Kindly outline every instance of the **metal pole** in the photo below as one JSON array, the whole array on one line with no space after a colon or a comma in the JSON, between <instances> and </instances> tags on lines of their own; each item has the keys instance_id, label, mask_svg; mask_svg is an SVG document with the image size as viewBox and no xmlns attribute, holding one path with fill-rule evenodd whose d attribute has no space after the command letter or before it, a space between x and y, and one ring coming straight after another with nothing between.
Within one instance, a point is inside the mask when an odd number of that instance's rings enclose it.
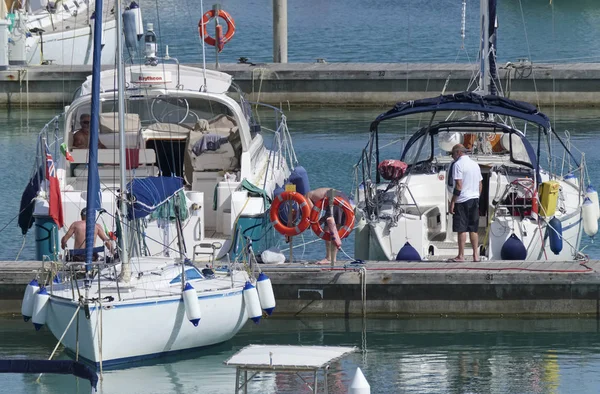
<instances>
[{"instance_id":1,"label":"metal pole","mask_svg":"<svg viewBox=\"0 0 600 394\"><path fill-rule=\"evenodd\" d=\"M336 193L334 189L330 189L327 193L329 203L328 210L329 208L330 217L335 220L334 211L334 201ZM331 265L332 269L335 265L336 257L336 247L333 238L333 234L331 234L330 237L331 239L329 243L330 252L331 260Z\"/></svg>"},{"instance_id":2,"label":"metal pole","mask_svg":"<svg viewBox=\"0 0 600 394\"><path fill-rule=\"evenodd\" d=\"M236 375L235 390L235 394L238 394L239 392L239 385L240 371L239 367L236 367Z\"/></svg>"},{"instance_id":3,"label":"metal pole","mask_svg":"<svg viewBox=\"0 0 600 394\"><path fill-rule=\"evenodd\" d=\"M125 120L124 116L125 112L125 98L124 94L125 88L125 79L122 54L123 50L123 39L122 34L123 30L122 23L122 9L121 0L116 0L116 6L117 14L115 17L116 22L117 44L117 65L118 87L118 113L120 149L119 148L120 168L120 187L121 191L120 212L121 230L122 244L121 257L122 267L121 271L122 277L125 282L129 282L131 273L127 243L128 241L128 225L126 222L126 217L127 207L125 199L126 193L126 157Z\"/></svg>"},{"instance_id":4,"label":"metal pole","mask_svg":"<svg viewBox=\"0 0 600 394\"><path fill-rule=\"evenodd\" d=\"M217 34L217 30L216 28L219 24L219 20L218 16L221 9L221 8L220 4L214 4L213 6L213 10L215 15L214 20L215 18L215 42L216 40L215 51L216 55L215 62L215 68L219 70L219 38Z\"/></svg>"},{"instance_id":5,"label":"metal pole","mask_svg":"<svg viewBox=\"0 0 600 394\"><path fill-rule=\"evenodd\" d=\"M273 63L287 63L288 61L287 23L287 0L273 0Z\"/></svg>"}]
</instances>

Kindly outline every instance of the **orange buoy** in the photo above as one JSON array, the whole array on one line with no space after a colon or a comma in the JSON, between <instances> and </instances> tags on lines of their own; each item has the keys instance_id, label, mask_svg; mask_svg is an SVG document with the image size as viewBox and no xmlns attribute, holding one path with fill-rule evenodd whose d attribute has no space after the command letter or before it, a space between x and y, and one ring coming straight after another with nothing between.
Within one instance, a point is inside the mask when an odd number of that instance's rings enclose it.
<instances>
[{"instance_id":1,"label":"orange buoy","mask_svg":"<svg viewBox=\"0 0 600 394\"><path fill-rule=\"evenodd\" d=\"M235 32L235 24L233 19L229 13L223 10L219 10L217 15L214 10L208 10L203 16L198 25L200 35L206 44L213 46L217 46L220 53L226 43L231 40ZM217 36L215 39L209 35L207 27L210 20L216 16L225 20L227 25L227 31L224 36L222 33L222 28L219 24L217 27Z\"/></svg>"},{"instance_id":2,"label":"orange buoy","mask_svg":"<svg viewBox=\"0 0 600 394\"><path fill-rule=\"evenodd\" d=\"M280 233L287 236L294 236L298 235L304 231L309 227L310 223L309 219L310 215L310 210L305 197L301 193L286 191L277 196L274 200L270 208L270 219L275 229ZM300 212L300 218L297 224L292 226L282 223L279 216L279 209L284 201L293 201L298 205Z\"/></svg>"}]
</instances>

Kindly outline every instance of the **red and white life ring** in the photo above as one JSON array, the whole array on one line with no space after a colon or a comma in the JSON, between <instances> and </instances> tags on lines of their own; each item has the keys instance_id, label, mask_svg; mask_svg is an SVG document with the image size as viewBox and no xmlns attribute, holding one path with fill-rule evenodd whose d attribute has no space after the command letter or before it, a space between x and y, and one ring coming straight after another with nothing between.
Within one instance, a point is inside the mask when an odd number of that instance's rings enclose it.
<instances>
[{"instance_id":1,"label":"red and white life ring","mask_svg":"<svg viewBox=\"0 0 600 394\"><path fill-rule=\"evenodd\" d=\"M310 209L305 197L301 193L286 191L277 196L274 200L270 208L270 219L275 229L280 233L287 236L294 236L298 235L304 231L309 227L310 223L309 219L310 215ZM279 216L279 209L284 201L293 201L298 205L300 212L300 218L297 224L292 226L282 223L282 222ZM288 215L292 214L290 211Z\"/></svg>"},{"instance_id":2,"label":"red and white life ring","mask_svg":"<svg viewBox=\"0 0 600 394\"><path fill-rule=\"evenodd\" d=\"M345 218L343 225L338 228L338 234L341 240L342 239L346 238L353 230L355 218L354 212L348 201L342 197L336 196L334 199L334 206L338 206L343 210ZM329 209L329 199L326 197L317 202L313 207L310 216L311 227L313 231L317 236L326 241L331 241L331 234L323 228L319 222L321 210Z\"/></svg>"},{"instance_id":3,"label":"red and white life ring","mask_svg":"<svg viewBox=\"0 0 600 394\"><path fill-rule=\"evenodd\" d=\"M235 32L235 22L229 13L223 10L219 10L216 16L225 20L227 25L227 31L224 36L223 36L219 29L217 32L217 36L215 39L209 35L207 27L210 20L215 17L215 10L208 10L203 16L198 25L200 35L206 44L213 46L218 46L220 52L226 43L231 40ZM220 25L216 27L220 28Z\"/></svg>"}]
</instances>

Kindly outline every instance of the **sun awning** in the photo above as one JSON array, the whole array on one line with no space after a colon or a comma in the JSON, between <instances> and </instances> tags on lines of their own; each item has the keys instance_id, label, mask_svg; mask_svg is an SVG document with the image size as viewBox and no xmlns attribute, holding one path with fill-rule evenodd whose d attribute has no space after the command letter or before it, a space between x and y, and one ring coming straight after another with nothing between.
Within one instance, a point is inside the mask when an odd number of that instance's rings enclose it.
<instances>
[{"instance_id":1,"label":"sun awning","mask_svg":"<svg viewBox=\"0 0 600 394\"><path fill-rule=\"evenodd\" d=\"M473 92L462 92L457 94L441 95L437 97L407 101L398 103L390 110L378 116L376 120L371 124L371 131L375 130L381 121L401 116L426 112L445 111L455 111L478 112L502 115L518 118L541 125L547 131L551 129L550 120L545 114L541 112L533 105L529 103L505 98L500 96L490 95L483 96Z\"/></svg>"}]
</instances>

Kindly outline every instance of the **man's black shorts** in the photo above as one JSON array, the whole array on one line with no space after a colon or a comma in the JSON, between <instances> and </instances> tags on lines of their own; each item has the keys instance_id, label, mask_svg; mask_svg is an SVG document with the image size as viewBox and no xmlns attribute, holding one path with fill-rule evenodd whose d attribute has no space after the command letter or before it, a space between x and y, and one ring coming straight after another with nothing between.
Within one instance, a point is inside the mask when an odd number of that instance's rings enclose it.
<instances>
[{"instance_id":1,"label":"man's black shorts","mask_svg":"<svg viewBox=\"0 0 600 394\"><path fill-rule=\"evenodd\" d=\"M455 203L453 222L453 232L478 232L479 216L479 198L474 198L461 203Z\"/></svg>"}]
</instances>

